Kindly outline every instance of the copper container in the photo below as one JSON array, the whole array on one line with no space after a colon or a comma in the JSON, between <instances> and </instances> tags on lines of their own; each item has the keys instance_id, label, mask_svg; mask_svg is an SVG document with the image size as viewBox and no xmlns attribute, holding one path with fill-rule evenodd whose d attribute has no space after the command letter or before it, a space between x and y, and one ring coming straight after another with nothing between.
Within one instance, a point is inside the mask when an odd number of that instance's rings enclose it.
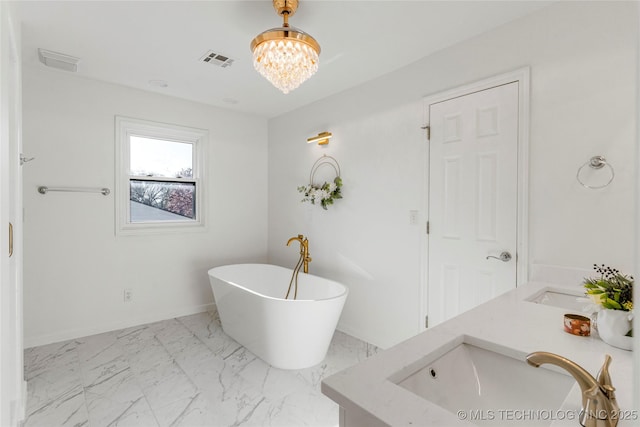
<instances>
[{"instance_id":1,"label":"copper container","mask_svg":"<svg viewBox=\"0 0 640 427\"><path fill-rule=\"evenodd\" d=\"M584 316L575 314L564 314L564 330L569 333L574 335L583 336L590 336L590 319Z\"/></svg>"}]
</instances>

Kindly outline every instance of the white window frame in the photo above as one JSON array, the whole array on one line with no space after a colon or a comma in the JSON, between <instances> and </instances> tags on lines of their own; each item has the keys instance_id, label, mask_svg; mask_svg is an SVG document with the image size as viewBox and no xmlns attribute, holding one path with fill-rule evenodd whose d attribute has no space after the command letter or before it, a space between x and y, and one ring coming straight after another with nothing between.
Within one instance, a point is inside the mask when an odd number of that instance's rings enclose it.
<instances>
[{"instance_id":1,"label":"white window frame","mask_svg":"<svg viewBox=\"0 0 640 427\"><path fill-rule=\"evenodd\" d=\"M170 232L205 231L205 207L207 203L204 186L206 169L205 162L205 150L208 140L208 131L206 130L119 116L115 116L116 152L115 214L116 222L116 235L158 234ZM130 222L130 180L141 178L130 175L130 136L134 136L192 144L193 164L192 162L193 178L183 180L187 182L195 182L195 220L170 221ZM166 181L181 181L181 179L171 178Z\"/></svg>"}]
</instances>

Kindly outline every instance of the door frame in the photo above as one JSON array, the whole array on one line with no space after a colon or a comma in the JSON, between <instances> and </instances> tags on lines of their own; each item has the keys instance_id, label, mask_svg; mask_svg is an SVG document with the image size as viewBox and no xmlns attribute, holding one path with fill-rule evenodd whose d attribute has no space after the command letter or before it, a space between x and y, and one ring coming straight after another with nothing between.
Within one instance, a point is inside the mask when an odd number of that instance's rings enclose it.
<instances>
[{"instance_id":1,"label":"door frame","mask_svg":"<svg viewBox=\"0 0 640 427\"><path fill-rule=\"evenodd\" d=\"M0 379L3 392L0 401L0 418L3 424L18 426L25 417L27 389L23 373L23 245L23 218L22 175L20 160L22 141L22 76L21 41L19 29L13 18L11 6L2 2L0 6L0 105L0 156L3 172L0 176L0 216L2 259L0 266L0 279L1 293L0 316L5 323L2 327L4 333L0 342L1 356ZM13 253L10 260L8 254L8 223L13 224Z\"/></svg>"},{"instance_id":2,"label":"door frame","mask_svg":"<svg viewBox=\"0 0 640 427\"><path fill-rule=\"evenodd\" d=\"M528 282L529 256L528 226L529 172L529 136L530 114L530 67L528 66L513 71L487 78L468 84L427 96L423 98L423 109L425 126L430 126L430 120L429 111L430 105L438 103L514 82L518 82L518 111L517 184L517 194L516 267L516 287ZM429 236L426 232L421 234L421 267L419 331L424 331L427 326L428 306L428 293L429 253L428 248ZM430 150L426 148L425 153L423 172L424 191L422 193L422 207L428 222L429 202L430 197L429 190ZM425 132L426 144L430 143Z\"/></svg>"}]
</instances>

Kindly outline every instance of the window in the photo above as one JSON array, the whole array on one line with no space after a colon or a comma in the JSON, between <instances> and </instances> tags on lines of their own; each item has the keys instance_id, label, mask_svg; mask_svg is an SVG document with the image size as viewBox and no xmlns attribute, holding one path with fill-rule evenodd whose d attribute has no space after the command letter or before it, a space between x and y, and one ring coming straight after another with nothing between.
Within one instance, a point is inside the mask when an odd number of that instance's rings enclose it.
<instances>
[{"instance_id":1,"label":"window","mask_svg":"<svg viewBox=\"0 0 640 427\"><path fill-rule=\"evenodd\" d=\"M135 234L162 231L183 231L187 229L197 229L204 227L204 191L202 187L204 167L203 149L207 139L207 131L122 117L116 117L116 175L118 179L116 185L116 233L121 234Z\"/></svg>"}]
</instances>

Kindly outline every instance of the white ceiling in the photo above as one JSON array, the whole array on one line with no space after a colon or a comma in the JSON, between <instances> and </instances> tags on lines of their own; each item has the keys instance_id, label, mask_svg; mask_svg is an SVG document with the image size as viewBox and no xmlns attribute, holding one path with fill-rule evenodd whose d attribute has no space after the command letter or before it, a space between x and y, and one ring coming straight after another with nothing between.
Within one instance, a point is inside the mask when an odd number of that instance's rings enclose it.
<instances>
[{"instance_id":1,"label":"white ceiling","mask_svg":"<svg viewBox=\"0 0 640 427\"><path fill-rule=\"evenodd\" d=\"M246 1L21 1L14 4L17 17L22 23L23 59L25 66L45 67L37 60L37 47L81 58L77 75L156 92L266 117L274 117L395 70L437 51L546 6L552 2L540 1L349 1L301 0L298 11L290 20L290 24L312 35L321 44L320 67L318 73L291 93L284 95L254 70L249 45L253 37L265 30L282 25L270 0ZM232 67L222 68L199 62L199 58L209 49L235 59ZM169 87L159 88L148 85L150 80L165 80Z\"/></svg>"}]
</instances>

